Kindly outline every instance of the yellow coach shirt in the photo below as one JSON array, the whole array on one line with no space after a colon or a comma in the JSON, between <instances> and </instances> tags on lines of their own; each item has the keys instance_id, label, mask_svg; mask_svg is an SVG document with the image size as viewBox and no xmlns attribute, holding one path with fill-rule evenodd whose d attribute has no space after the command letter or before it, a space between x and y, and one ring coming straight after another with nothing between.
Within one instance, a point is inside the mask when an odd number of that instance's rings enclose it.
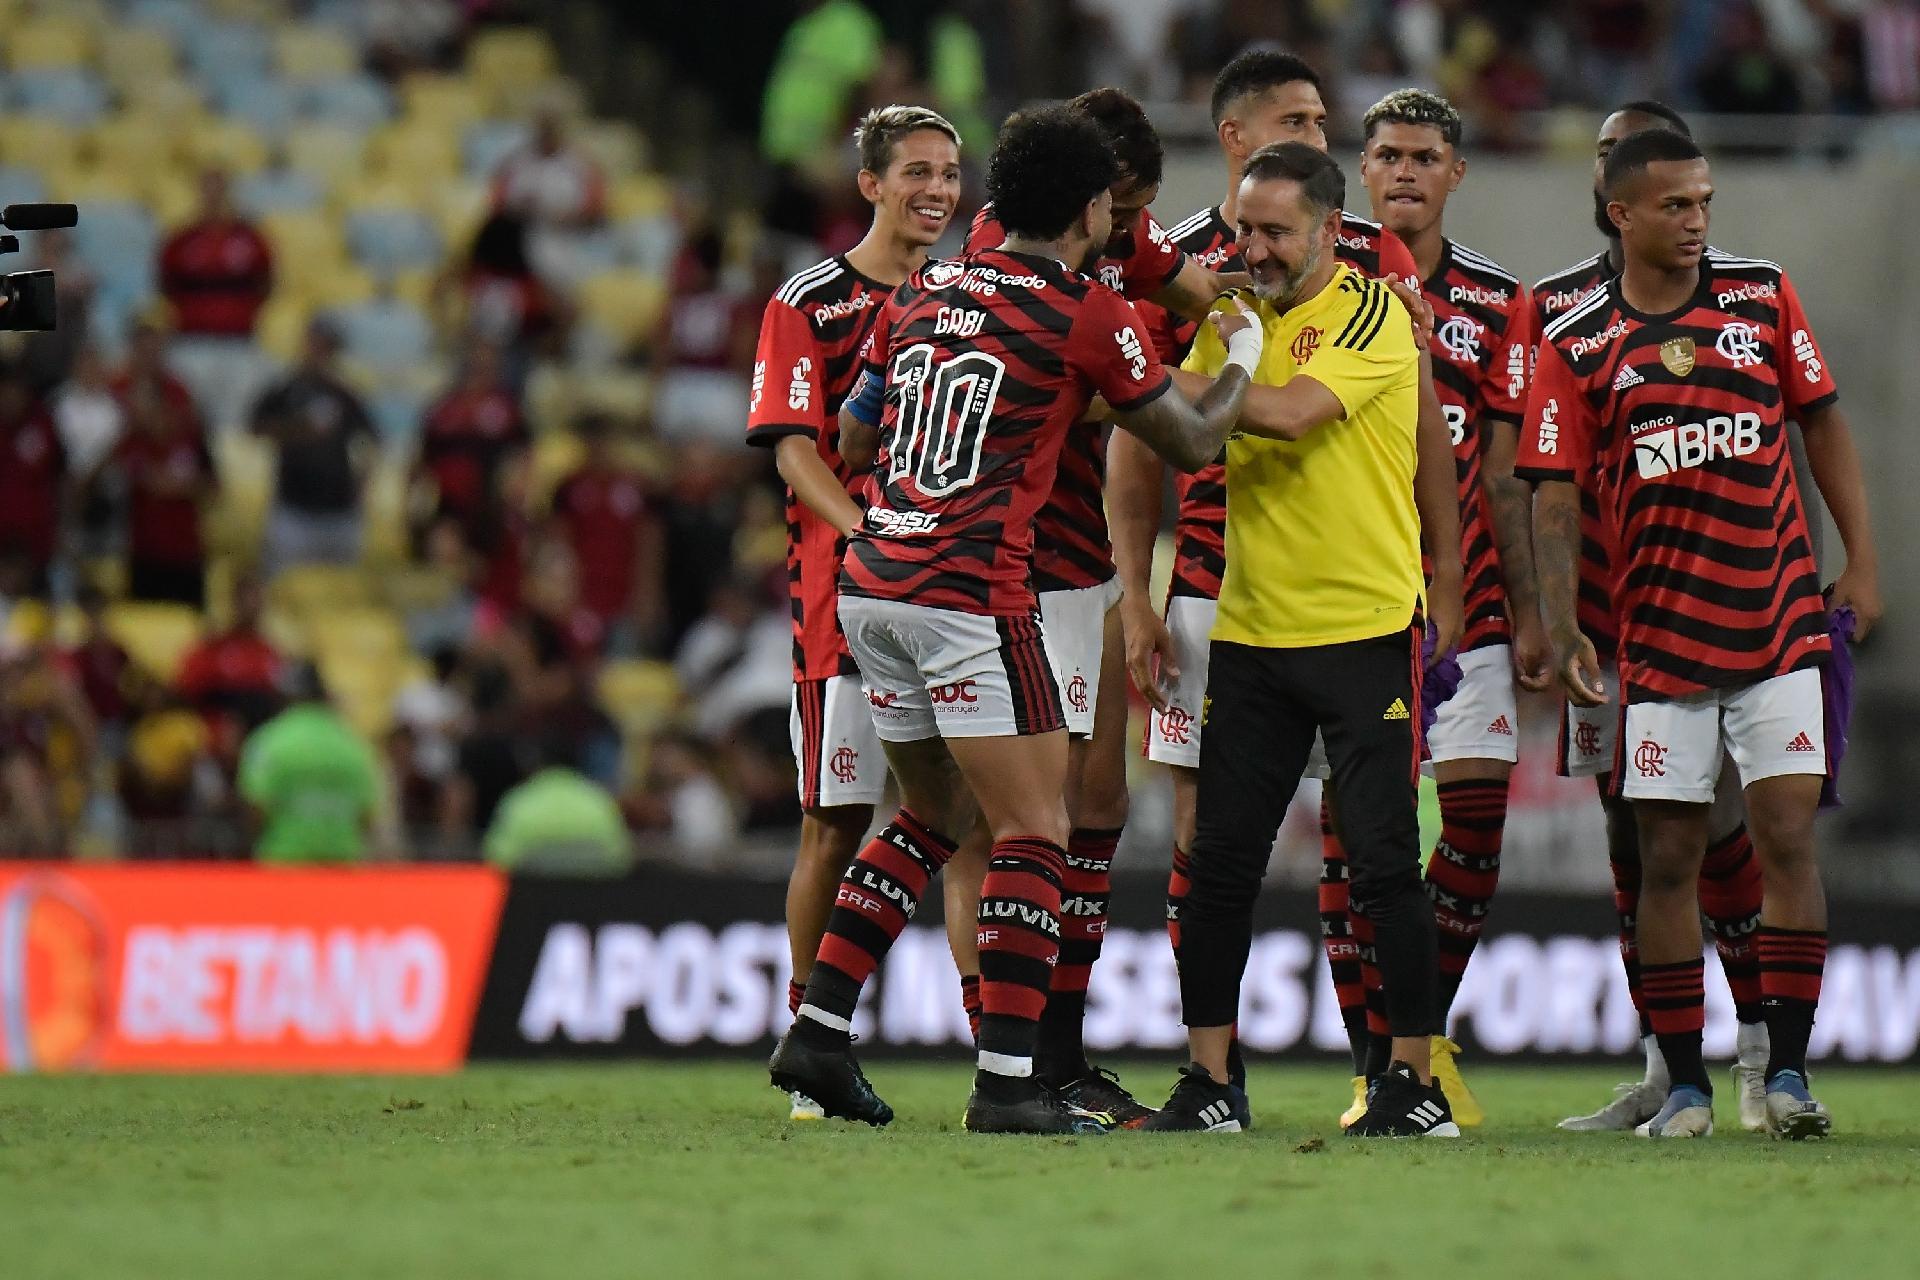
<instances>
[{"instance_id":1,"label":"yellow coach shirt","mask_svg":"<svg viewBox=\"0 0 1920 1280\"><path fill-rule=\"evenodd\" d=\"M1342 264L1319 295L1281 315L1262 299L1254 304L1265 330L1265 348L1255 383L1278 386L1301 373L1330 389L1346 410L1345 418L1317 427L1299 442L1234 435L1227 446L1226 571L1212 638L1246 645L1285 648L1338 644L1381 636L1408 628L1423 586L1414 478L1417 457L1418 361L1409 315L1388 288ZM1184 368L1215 377L1226 361L1224 347L1211 325L1202 325Z\"/></svg>"}]
</instances>

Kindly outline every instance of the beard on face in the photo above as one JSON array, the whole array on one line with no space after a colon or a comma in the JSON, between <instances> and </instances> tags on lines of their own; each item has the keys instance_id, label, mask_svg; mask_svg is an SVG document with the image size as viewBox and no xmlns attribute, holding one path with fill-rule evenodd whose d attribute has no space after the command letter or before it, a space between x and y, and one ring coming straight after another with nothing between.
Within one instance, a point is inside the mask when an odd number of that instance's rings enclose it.
<instances>
[{"instance_id":1,"label":"beard on face","mask_svg":"<svg viewBox=\"0 0 1920 1280\"><path fill-rule=\"evenodd\" d=\"M1593 192L1595 226L1604 238L1616 239L1620 236L1618 230L1611 221L1607 212L1608 202L1601 190L1596 187Z\"/></svg>"},{"instance_id":2,"label":"beard on face","mask_svg":"<svg viewBox=\"0 0 1920 1280\"><path fill-rule=\"evenodd\" d=\"M1271 284L1263 284L1256 279L1255 286L1256 294L1281 309L1290 306L1297 297L1304 282L1317 268L1321 250L1317 241L1308 251L1297 269L1281 269L1276 280Z\"/></svg>"}]
</instances>

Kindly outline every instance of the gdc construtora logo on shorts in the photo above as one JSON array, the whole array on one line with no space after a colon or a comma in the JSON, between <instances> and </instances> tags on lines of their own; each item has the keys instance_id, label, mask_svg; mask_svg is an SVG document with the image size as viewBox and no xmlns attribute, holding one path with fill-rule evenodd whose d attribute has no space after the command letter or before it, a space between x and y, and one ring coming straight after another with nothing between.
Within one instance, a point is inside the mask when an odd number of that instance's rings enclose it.
<instances>
[{"instance_id":1,"label":"gdc construtora logo on shorts","mask_svg":"<svg viewBox=\"0 0 1920 1280\"><path fill-rule=\"evenodd\" d=\"M163 1070L437 1071L463 1063L506 885L487 869L285 871L247 867L37 865L0 871L0 1051L9 1070Z\"/></svg>"}]
</instances>

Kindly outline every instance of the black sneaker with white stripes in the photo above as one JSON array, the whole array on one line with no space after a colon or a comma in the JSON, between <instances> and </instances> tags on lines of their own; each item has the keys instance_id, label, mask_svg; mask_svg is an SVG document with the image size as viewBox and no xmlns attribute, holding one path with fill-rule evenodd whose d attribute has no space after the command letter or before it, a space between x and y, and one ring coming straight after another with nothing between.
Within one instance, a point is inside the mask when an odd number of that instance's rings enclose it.
<instances>
[{"instance_id":1,"label":"black sneaker with white stripes","mask_svg":"<svg viewBox=\"0 0 1920 1280\"><path fill-rule=\"evenodd\" d=\"M1461 1132L1444 1094L1436 1084L1421 1084L1416 1074L1407 1063L1395 1061L1370 1089L1367 1111L1345 1131L1348 1137L1459 1137Z\"/></svg>"},{"instance_id":2,"label":"black sneaker with white stripes","mask_svg":"<svg viewBox=\"0 0 1920 1280\"><path fill-rule=\"evenodd\" d=\"M1245 1091L1232 1085L1219 1083L1201 1066L1196 1063L1180 1070L1180 1077L1165 1104L1135 1127L1141 1131L1233 1133L1251 1129L1250 1109Z\"/></svg>"}]
</instances>

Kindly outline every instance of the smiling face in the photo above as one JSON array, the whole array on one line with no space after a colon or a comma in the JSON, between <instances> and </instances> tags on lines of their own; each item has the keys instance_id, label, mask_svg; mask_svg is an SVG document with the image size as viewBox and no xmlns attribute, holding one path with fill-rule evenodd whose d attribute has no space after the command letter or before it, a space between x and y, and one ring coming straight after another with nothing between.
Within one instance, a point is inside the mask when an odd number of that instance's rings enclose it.
<instances>
[{"instance_id":1,"label":"smiling face","mask_svg":"<svg viewBox=\"0 0 1920 1280\"><path fill-rule=\"evenodd\" d=\"M949 136L935 129L919 129L905 135L894 146L884 174L863 170L858 179L862 194L878 213L904 240L921 247L932 246L944 232L956 208L961 185L958 147Z\"/></svg>"},{"instance_id":2,"label":"smiling face","mask_svg":"<svg viewBox=\"0 0 1920 1280\"><path fill-rule=\"evenodd\" d=\"M1126 257L1132 249L1132 236L1143 233L1144 213L1159 193L1160 183L1141 185L1124 176L1110 187L1111 230L1103 242L1107 256Z\"/></svg>"},{"instance_id":3,"label":"smiling face","mask_svg":"<svg viewBox=\"0 0 1920 1280\"><path fill-rule=\"evenodd\" d=\"M1257 294L1283 311L1292 304L1333 251L1339 218L1337 209L1318 216L1303 194L1302 183L1289 179L1254 180L1244 179L1239 190L1237 241Z\"/></svg>"},{"instance_id":4,"label":"smiling face","mask_svg":"<svg viewBox=\"0 0 1920 1280\"><path fill-rule=\"evenodd\" d=\"M1363 151L1361 170L1376 218L1405 241L1425 232L1441 219L1448 195L1459 187L1466 165L1436 126L1385 122L1377 124Z\"/></svg>"},{"instance_id":5,"label":"smiling face","mask_svg":"<svg viewBox=\"0 0 1920 1280\"><path fill-rule=\"evenodd\" d=\"M1713 192L1708 165L1704 158L1681 161L1655 161L1620 184L1606 208L1627 256L1663 271L1684 271L1698 266L1705 251Z\"/></svg>"}]
</instances>

